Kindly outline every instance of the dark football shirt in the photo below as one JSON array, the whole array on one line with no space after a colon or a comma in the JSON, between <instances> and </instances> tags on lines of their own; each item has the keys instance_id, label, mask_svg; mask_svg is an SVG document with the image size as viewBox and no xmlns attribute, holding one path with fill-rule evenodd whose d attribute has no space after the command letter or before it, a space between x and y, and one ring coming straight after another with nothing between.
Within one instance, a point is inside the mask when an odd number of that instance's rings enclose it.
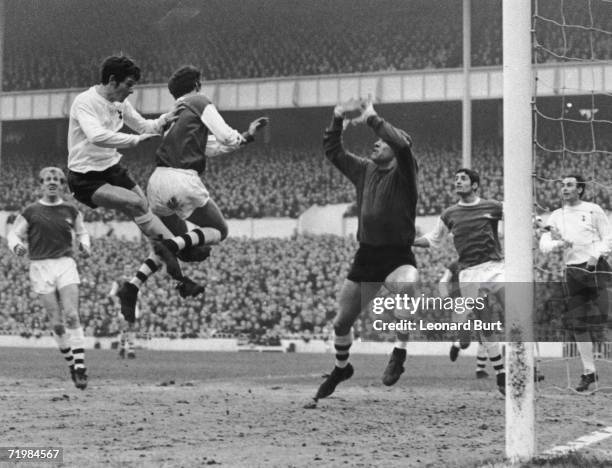
<instances>
[{"instance_id":1,"label":"dark football shirt","mask_svg":"<svg viewBox=\"0 0 612 468\"><path fill-rule=\"evenodd\" d=\"M22 214L28 225L27 233L29 256L31 260L53 259L63 257L73 257L73 234L78 214L77 208L65 202L58 205L46 205L39 202L35 202L27 206Z\"/></svg>"},{"instance_id":2,"label":"dark football shirt","mask_svg":"<svg viewBox=\"0 0 612 468\"><path fill-rule=\"evenodd\" d=\"M456 204L446 209L441 216L441 220L453 236L453 241L459 256L459 271L489 261L499 261L503 258L498 235L498 225L503 216L503 203L493 200L485 200L481 199L477 204L471 205Z\"/></svg>"},{"instance_id":3,"label":"dark football shirt","mask_svg":"<svg viewBox=\"0 0 612 468\"><path fill-rule=\"evenodd\" d=\"M211 102L204 96L199 94L184 98L179 105L178 118L164 135L162 142L156 152L156 162L158 166L194 170L200 174L204 172L206 165L206 148L209 130L200 118L205 109Z\"/></svg>"}]
</instances>

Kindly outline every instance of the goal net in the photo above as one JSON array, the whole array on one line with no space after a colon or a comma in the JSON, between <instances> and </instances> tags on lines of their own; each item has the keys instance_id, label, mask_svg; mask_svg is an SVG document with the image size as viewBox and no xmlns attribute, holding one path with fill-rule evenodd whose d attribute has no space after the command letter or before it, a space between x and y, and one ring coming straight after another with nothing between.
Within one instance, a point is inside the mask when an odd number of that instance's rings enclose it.
<instances>
[{"instance_id":1,"label":"goal net","mask_svg":"<svg viewBox=\"0 0 612 468\"><path fill-rule=\"evenodd\" d=\"M532 38L535 78L533 109L533 126L534 144L533 161L535 214L546 218L554 210L561 206L561 180L565 175L580 174L587 182L582 200L597 204L609 213L612 208L610 194L612 180L612 0L534 0L532 14ZM548 327L546 340L558 337L567 340L563 350L567 369L567 381L546 384L560 390L575 391L576 380L582 371L579 359L577 347L568 334ZM562 252L554 256L536 254L535 281L550 283L562 280L564 260ZM589 390L594 391L612 390L612 369L609 343L596 343L594 348L599 379ZM557 305L545 304L552 315L563 306L563 302L553 297L551 301ZM548 317L540 310L539 319L550 322L558 321L558 317ZM595 237L584 242L595 242ZM552 362L541 365L556 365Z\"/></svg>"}]
</instances>

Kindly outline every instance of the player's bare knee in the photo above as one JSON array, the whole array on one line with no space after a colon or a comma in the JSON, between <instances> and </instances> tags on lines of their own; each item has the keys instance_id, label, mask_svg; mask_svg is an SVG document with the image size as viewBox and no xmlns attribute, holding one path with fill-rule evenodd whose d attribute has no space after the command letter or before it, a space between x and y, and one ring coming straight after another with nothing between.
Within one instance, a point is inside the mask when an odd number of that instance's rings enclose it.
<instances>
[{"instance_id":1,"label":"player's bare knee","mask_svg":"<svg viewBox=\"0 0 612 468\"><path fill-rule=\"evenodd\" d=\"M53 324L53 329L54 333L58 336L62 336L66 333L66 329L64 325L62 324L55 324L54 326Z\"/></svg>"},{"instance_id":2,"label":"player's bare knee","mask_svg":"<svg viewBox=\"0 0 612 468\"><path fill-rule=\"evenodd\" d=\"M385 281L385 288L394 294L402 294L415 295L418 278L418 270L411 266L406 265L398 268L387 277Z\"/></svg>"},{"instance_id":3,"label":"player's bare knee","mask_svg":"<svg viewBox=\"0 0 612 468\"><path fill-rule=\"evenodd\" d=\"M390 283L386 282L385 285L388 290L393 293L398 294L406 294L410 296L414 296L416 292L416 283L410 282L399 281L399 282Z\"/></svg>"},{"instance_id":4,"label":"player's bare knee","mask_svg":"<svg viewBox=\"0 0 612 468\"><path fill-rule=\"evenodd\" d=\"M66 325L71 329L77 328L80 324L79 318L77 312L75 311L66 311L65 313L65 317Z\"/></svg>"},{"instance_id":5,"label":"player's bare knee","mask_svg":"<svg viewBox=\"0 0 612 468\"><path fill-rule=\"evenodd\" d=\"M138 198L126 204L125 208L129 215L134 218L140 217L148 213L148 205L146 200L142 198L138 197Z\"/></svg>"}]
</instances>

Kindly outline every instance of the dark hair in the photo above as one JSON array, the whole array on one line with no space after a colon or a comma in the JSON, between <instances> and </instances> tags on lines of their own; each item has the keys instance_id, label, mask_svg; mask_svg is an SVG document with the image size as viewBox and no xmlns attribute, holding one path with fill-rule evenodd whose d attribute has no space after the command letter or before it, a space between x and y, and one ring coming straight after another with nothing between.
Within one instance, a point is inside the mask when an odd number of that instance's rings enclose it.
<instances>
[{"instance_id":1,"label":"dark hair","mask_svg":"<svg viewBox=\"0 0 612 468\"><path fill-rule=\"evenodd\" d=\"M121 83L128 77L133 77L136 81L140 80L141 74L140 68L128 57L122 55L120 56L109 56L102 62L100 70L101 84L108 84L112 75L112 77L117 83Z\"/></svg>"},{"instance_id":2,"label":"dark hair","mask_svg":"<svg viewBox=\"0 0 612 468\"><path fill-rule=\"evenodd\" d=\"M472 184L476 183L480 188L480 177L478 173L478 172L468 168L460 168L455 172L455 176L456 175L460 173L465 173L468 177L470 179L470 183Z\"/></svg>"},{"instance_id":3,"label":"dark hair","mask_svg":"<svg viewBox=\"0 0 612 468\"><path fill-rule=\"evenodd\" d=\"M582 189L582 191L578 194L580 199L584 195L586 187L586 182L583 176L579 174L570 174L563 176L563 179L568 178L575 178L577 183L577 189Z\"/></svg>"},{"instance_id":4,"label":"dark hair","mask_svg":"<svg viewBox=\"0 0 612 468\"><path fill-rule=\"evenodd\" d=\"M200 70L193 66L189 65L180 68L173 73L168 82L168 88L173 97L177 99L182 96L199 88L201 84L201 74Z\"/></svg>"}]
</instances>

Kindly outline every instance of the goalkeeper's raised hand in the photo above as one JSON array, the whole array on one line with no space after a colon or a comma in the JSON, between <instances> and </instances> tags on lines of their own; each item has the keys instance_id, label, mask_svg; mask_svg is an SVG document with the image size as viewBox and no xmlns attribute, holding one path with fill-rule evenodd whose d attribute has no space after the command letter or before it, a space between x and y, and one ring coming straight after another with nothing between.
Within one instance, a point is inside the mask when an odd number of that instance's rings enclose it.
<instances>
[{"instance_id":1,"label":"goalkeeper's raised hand","mask_svg":"<svg viewBox=\"0 0 612 468\"><path fill-rule=\"evenodd\" d=\"M361 118L365 123L369 117L377 115L377 113L373 106L373 100L371 95L369 95L368 98L361 101Z\"/></svg>"},{"instance_id":2,"label":"goalkeeper's raised hand","mask_svg":"<svg viewBox=\"0 0 612 468\"><path fill-rule=\"evenodd\" d=\"M337 104L334 109L334 115L339 118L345 118L347 113L357 112L361 112L362 101L359 99L350 99L350 100Z\"/></svg>"}]
</instances>

